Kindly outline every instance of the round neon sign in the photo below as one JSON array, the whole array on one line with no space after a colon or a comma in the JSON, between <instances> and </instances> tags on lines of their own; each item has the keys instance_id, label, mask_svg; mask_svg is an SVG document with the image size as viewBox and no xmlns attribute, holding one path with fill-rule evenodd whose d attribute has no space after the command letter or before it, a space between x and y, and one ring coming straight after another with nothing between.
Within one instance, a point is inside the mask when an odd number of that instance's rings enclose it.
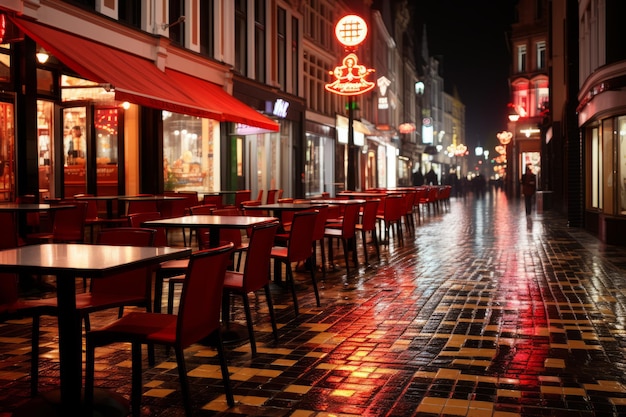
<instances>
[{"instance_id":1,"label":"round neon sign","mask_svg":"<svg viewBox=\"0 0 626 417\"><path fill-rule=\"evenodd\" d=\"M340 43L347 47L355 47L364 41L367 35L367 25L364 19L356 15L346 15L339 20L335 28L335 33L336 37Z\"/></svg>"}]
</instances>

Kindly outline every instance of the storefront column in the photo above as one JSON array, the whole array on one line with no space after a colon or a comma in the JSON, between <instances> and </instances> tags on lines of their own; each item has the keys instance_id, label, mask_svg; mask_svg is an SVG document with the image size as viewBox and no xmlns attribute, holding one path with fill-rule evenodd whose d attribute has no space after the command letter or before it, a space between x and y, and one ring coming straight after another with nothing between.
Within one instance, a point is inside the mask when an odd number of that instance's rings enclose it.
<instances>
[{"instance_id":1,"label":"storefront column","mask_svg":"<svg viewBox=\"0 0 626 417\"><path fill-rule=\"evenodd\" d=\"M36 48L35 42L25 36L25 41L14 43L16 69L15 73L16 109L16 118L15 159L18 163L16 167L16 196L27 195L34 195L39 199L38 155L37 132L37 79L35 58Z\"/></svg>"}]
</instances>

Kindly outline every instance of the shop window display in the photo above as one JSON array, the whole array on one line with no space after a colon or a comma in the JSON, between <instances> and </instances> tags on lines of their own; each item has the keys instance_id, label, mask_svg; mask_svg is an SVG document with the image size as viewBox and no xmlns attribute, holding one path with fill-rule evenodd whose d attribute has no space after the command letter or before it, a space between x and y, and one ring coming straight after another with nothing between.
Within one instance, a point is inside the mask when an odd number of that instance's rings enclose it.
<instances>
[{"instance_id":1,"label":"shop window display","mask_svg":"<svg viewBox=\"0 0 626 417\"><path fill-rule=\"evenodd\" d=\"M219 136L219 123L211 120L163 111L163 117L164 147L163 151L164 187L166 191L175 191L188 190L202 192L206 192L220 189L215 183L213 154L217 152L216 145L217 141L213 139Z\"/></svg>"}]
</instances>

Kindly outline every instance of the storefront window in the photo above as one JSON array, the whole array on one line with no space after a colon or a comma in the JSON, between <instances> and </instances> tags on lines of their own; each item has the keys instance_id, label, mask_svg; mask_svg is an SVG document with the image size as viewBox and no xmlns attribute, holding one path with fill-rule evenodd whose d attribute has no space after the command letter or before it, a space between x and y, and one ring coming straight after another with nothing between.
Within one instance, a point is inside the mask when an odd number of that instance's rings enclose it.
<instances>
[{"instance_id":1,"label":"storefront window","mask_svg":"<svg viewBox=\"0 0 626 417\"><path fill-rule=\"evenodd\" d=\"M620 157L619 162L620 180L619 184L620 200L620 214L626 214L626 116L622 116L617 119L619 138L619 153Z\"/></svg>"},{"instance_id":2,"label":"storefront window","mask_svg":"<svg viewBox=\"0 0 626 417\"><path fill-rule=\"evenodd\" d=\"M601 174L602 149L600 145L599 134L597 127L590 130L591 144L591 167L590 171L591 177L590 191L591 199L591 208L601 209L602 195Z\"/></svg>"},{"instance_id":3,"label":"storefront window","mask_svg":"<svg viewBox=\"0 0 626 417\"><path fill-rule=\"evenodd\" d=\"M163 111L163 152L164 182L166 191L173 191L188 190L202 192L216 191L220 189L218 181L219 141L219 123L212 120Z\"/></svg>"},{"instance_id":4,"label":"storefront window","mask_svg":"<svg viewBox=\"0 0 626 417\"><path fill-rule=\"evenodd\" d=\"M11 57L8 53L9 51L3 47L6 45L0 45L0 83L6 83L10 82Z\"/></svg>"}]
</instances>

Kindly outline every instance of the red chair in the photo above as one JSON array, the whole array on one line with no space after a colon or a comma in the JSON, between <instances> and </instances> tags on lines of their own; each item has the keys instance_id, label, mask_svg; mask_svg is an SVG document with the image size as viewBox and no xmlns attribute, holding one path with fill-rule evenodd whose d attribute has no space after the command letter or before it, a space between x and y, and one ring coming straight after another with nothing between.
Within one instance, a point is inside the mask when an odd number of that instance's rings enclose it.
<instances>
[{"instance_id":1,"label":"red chair","mask_svg":"<svg viewBox=\"0 0 626 417\"><path fill-rule=\"evenodd\" d=\"M243 201L250 201L251 199L251 190L238 190L237 192L236 190L234 204L229 207L234 207L238 209L241 209Z\"/></svg>"},{"instance_id":2,"label":"red chair","mask_svg":"<svg viewBox=\"0 0 626 417\"><path fill-rule=\"evenodd\" d=\"M122 317L124 306L134 306L143 307L150 312L151 284L152 270L148 267L137 270L126 271L106 278L92 280L89 292L76 294L76 310L84 322L86 332L90 330L89 314L98 311L119 308L118 317ZM39 337L40 319L41 315L58 316L57 298L43 298L41 299L27 299L14 303L10 308L19 315L28 316L33 318L31 334L31 394L36 395L38 388ZM100 231L97 240L97 244L105 244L135 246L149 246L153 244L155 231L151 229L135 228L111 228ZM154 361L154 351L150 349L149 356Z\"/></svg>"},{"instance_id":3,"label":"red chair","mask_svg":"<svg viewBox=\"0 0 626 417\"><path fill-rule=\"evenodd\" d=\"M176 284L182 284L184 277L181 277L188 265L188 259L178 259L167 261L160 264L156 274L155 285L155 311L160 313L161 309L163 281L168 278L168 288L167 311L169 315L173 313L175 287ZM220 231L220 242L225 243L230 242L234 244L231 258L235 252L239 252L239 263L243 251L247 250L247 243L242 243L242 232L238 229L224 229ZM197 233L199 250L204 250L209 248L209 233L208 229L198 229ZM213 210L212 214L217 215L239 215L239 211L235 207ZM228 266L231 267L235 264L232 258ZM192 214L199 214L193 211Z\"/></svg>"},{"instance_id":4,"label":"red chair","mask_svg":"<svg viewBox=\"0 0 626 417\"><path fill-rule=\"evenodd\" d=\"M278 189L269 189L268 192L266 202L268 204L272 204L276 203L277 199Z\"/></svg>"},{"instance_id":5,"label":"red chair","mask_svg":"<svg viewBox=\"0 0 626 417\"><path fill-rule=\"evenodd\" d=\"M371 233L372 242L374 243L378 260L380 261L380 251L376 228L376 217L380 200L378 199L368 199L365 203L362 211L360 223L357 223L355 227L357 231L360 231L362 240L365 262L368 263L367 244L367 233Z\"/></svg>"},{"instance_id":6,"label":"red chair","mask_svg":"<svg viewBox=\"0 0 626 417\"><path fill-rule=\"evenodd\" d=\"M378 223L384 224L385 236L385 240L389 243L390 235L390 231L393 231L393 227L395 226L396 233L401 240L403 239L401 222L405 206L403 196L399 194L392 194L385 198L383 210L376 215Z\"/></svg>"},{"instance_id":7,"label":"red chair","mask_svg":"<svg viewBox=\"0 0 626 417\"><path fill-rule=\"evenodd\" d=\"M258 193L256 198L255 201L262 203L263 198L264 190L260 189Z\"/></svg>"},{"instance_id":8,"label":"red chair","mask_svg":"<svg viewBox=\"0 0 626 417\"><path fill-rule=\"evenodd\" d=\"M417 216L418 224L421 224L421 209L420 205L427 197L428 192L428 188L426 187L417 187L416 190L416 195L415 197L413 209Z\"/></svg>"},{"instance_id":9,"label":"red chair","mask_svg":"<svg viewBox=\"0 0 626 417\"><path fill-rule=\"evenodd\" d=\"M16 213L10 211L6 212L2 211L0 214L0 225L2 225L2 233L0 233L0 250L4 249L17 248L20 244L18 233Z\"/></svg>"},{"instance_id":10,"label":"red chair","mask_svg":"<svg viewBox=\"0 0 626 417\"><path fill-rule=\"evenodd\" d=\"M413 190L408 190L404 195L405 208L404 209L404 216L405 222L407 229L407 231L412 232L415 230L414 211L413 209L414 207L415 201L417 194L417 192Z\"/></svg>"},{"instance_id":11,"label":"red chair","mask_svg":"<svg viewBox=\"0 0 626 417\"><path fill-rule=\"evenodd\" d=\"M87 209L85 223L86 226L89 230L89 241L93 243L95 239L95 230L104 226L110 227L115 226L123 226L128 220L124 218L114 219L104 218L99 216L98 204L96 200L84 199L87 203ZM94 196L91 194L74 194L74 199L80 200L81 197L85 197Z\"/></svg>"},{"instance_id":12,"label":"red chair","mask_svg":"<svg viewBox=\"0 0 626 417\"><path fill-rule=\"evenodd\" d=\"M237 294L242 296L252 354L256 355L257 351L252 318L248 297L249 293L264 289L275 342L278 338L276 322L270 290L270 256L274 241L275 234L279 226L277 222L253 225L250 236L248 249L244 265L243 272L227 271L225 276L222 319L227 324L230 320L230 294Z\"/></svg>"},{"instance_id":13,"label":"red chair","mask_svg":"<svg viewBox=\"0 0 626 417\"><path fill-rule=\"evenodd\" d=\"M220 331L221 304L226 269L232 249L232 243L212 249L196 252L191 255L183 287L178 315L143 312L132 312L103 328L86 333L85 402L88 414L92 414L93 408L95 369L95 348L116 343L132 343L132 379L131 412L134 417L141 416L142 378L142 367L141 348L143 344L158 344L173 348L175 352L185 414L190 417L193 413L190 398L190 391L184 354L184 350L191 345L211 336L215 338L228 406L234 406L234 401Z\"/></svg>"},{"instance_id":14,"label":"red chair","mask_svg":"<svg viewBox=\"0 0 626 417\"><path fill-rule=\"evenodd\" d=\"M128 223L130 227L135 227L137 228L142 227L143 222L161 219L162 217L160 212L156 211L154 212L150 212L134 213L128 216ZM156 232L154 240L154 246L168 246L168 242L166 228L154 228Z\"/></svg>"},{"instance_id":15,"label":"red chair","mask_svg":"<svg viewBox=\"0 0 626 417\"><path fill-rule=\"evenodd\" d=\"M154 212L159 211L157 202L156 200L136 201L128 201L126 215L137 213L150 212ZM154 194L138 194L137 197L152 197Z\"/></svg>"},{"instance_id":16,"label":"red chair","mask_svg":"<svg viewBox=\"0 0 626 417\"><path fill-rule=\"evenodd\" d=\"M286 280L291 289L294 302L295 315L299 315L299 311L294 279L292 266L291 264L295 262L305 262L311 258L313 253L313 235L315 228L317 213L316 211L299 211L294 213L288 240L286 246L273 246L271 253L271 257L275 262L275 269L280 267L280 264L285 264L286 268ZM311 274L311 278L314 289L317 305L320 306L320 299L315 276L315 262L312 260Z\"/></svg>"},{"instance_id":17,"label":"red chair","mask_svg":"<svg viewBox=\"0 0 626 417\"><path fill-rule=\"evenodd\" d=\"M223 208L223 198L221 195L217 194L205 194L202 200L202 204L205 205L210 204L214 204L216 209L217 208Z\"/></svg>"},{"instance_id":18,"label":"red chair","mask_svg":"<svg viewBox=\"0 0 626 417\"><path fill-rule=\"evenodd\" d=\"M358 221L361 205L360 203L355 203L351 204L345 204L342 219L340 223L327 223L325 228L324 235L328 242L329 261L333 262L334 258L333 253L333 239L340 239L342 244L347 273L350 273L349 262L349 253L352 249L354 266L358 268L358 258L356 250L356 225Z\"/></svg>"},{"instance_id":19,"label":"red chair","mask_svg":"<svg viewBox=\"0 0 626 417\"><path fill-rule=\"evenodd\" d=\"M26 227L30 233L35 233L40 231L40 217L41 217L39 212L30 212L26 214ZM30 195L16 196L16 203L34 204L38 203L37 196L28 194Z\"/></svg>"},{"instance_id":20,"label":"red chair","mask_svg":"<svg viewBox=\"0 0 626 417\"><path fill-rule=\"evenodd\" d=\"M87 211L87 202L75 200L63 200L58 203L60 205L71 205L74 207L55 210L53 214L52 229L50 232L31 233L26 236L26 240L33 243L46 242L84 243L85 239L85 226Z\"/></svg>"},{"instance_id":21,"label":"red chair","mask_svg":"<svg viewBox=\"0 0 626 417\"><path fill-rule=\"evenodd\" d=\"M191 205L197 205L197 196L190 194L182 199L174 199L161 202L161 214L163 218L181 217L188 214L188 210ZM182 197L180 192L165 192L164 196L178 197ZM183 239L183 246L187 246L186 232L185 228L181 228L181 231ZM196 204L192 203L196 200Z\"/></svg>"}]
</instances>

